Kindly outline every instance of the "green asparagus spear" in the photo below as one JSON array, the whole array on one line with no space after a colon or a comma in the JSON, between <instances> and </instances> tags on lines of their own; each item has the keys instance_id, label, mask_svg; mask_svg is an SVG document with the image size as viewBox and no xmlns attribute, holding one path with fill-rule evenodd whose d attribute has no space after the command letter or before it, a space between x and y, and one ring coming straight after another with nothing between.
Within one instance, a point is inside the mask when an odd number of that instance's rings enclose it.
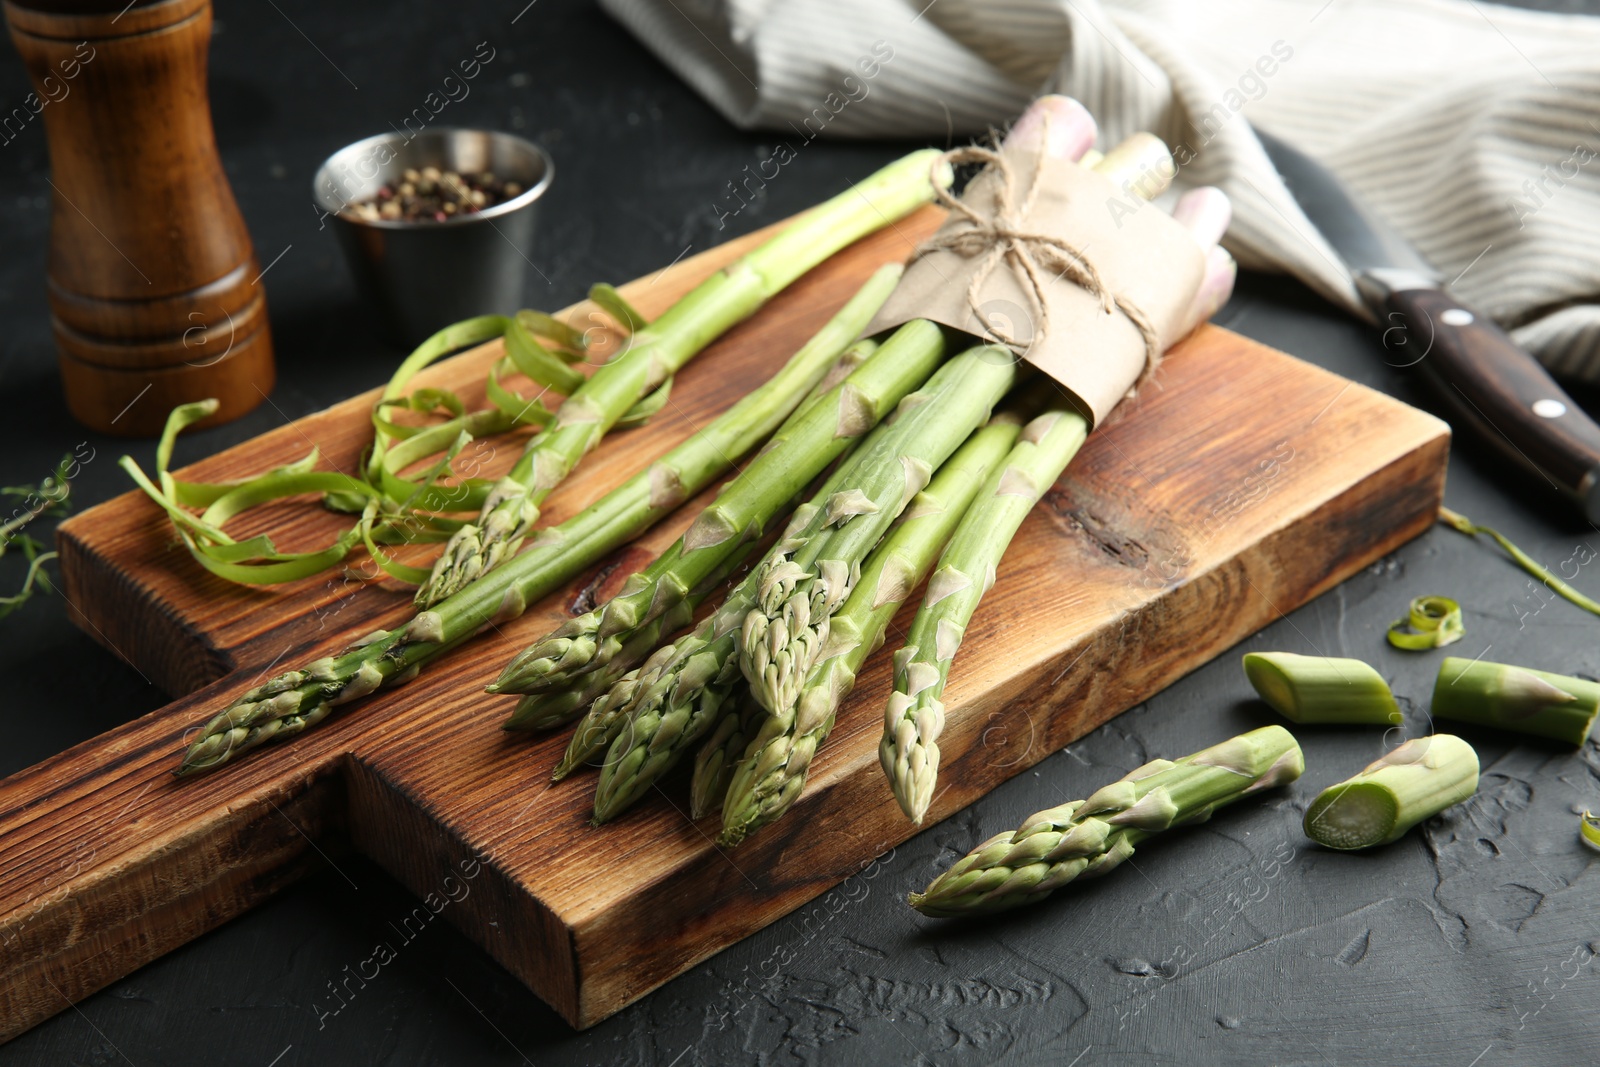
<instances>
[{"instance_id":1,"label":"green asparagus spear","mask_svg":"<svg viewBox=\"0 0 1600 1067\"><path fill-rule=\"evenodd\" d=\"M566 673L581 673L573 661L589 649L621 648L635 631L688 594L753 532L765 528L824 467L852 447L908 393L923 382L944 356L944 336L937 326L919 319L897 329L874 355L790 425L725 486L714 503L699 516L674 549L675 557L628 586L599 610L562 626L567 637L550 636L514 660L495 685L500 691L515 691L549 673L538 661L560 655Z\"/></svg>"},{"instance_id":2,"label":"green asparagus spear","mask_svg":"<svg viewBox=\"0 0 1600 1067\"><path fill-rule=\"evenodd\" d=\"M1350 779L1325 789L1305 812L1304 829L1308 836L1331 849L1356 850L1389 843L1423 820L1471 797L1478 786L1479 762L1471 745L1454 735L1440 734L1413 739L1399 746Z\"/></svg>"},{"instance_id":3,"label":"green asparagus spear","mask_svg":"<svg viewBox=\"0 0 1600 1067\"><path fill-rule=\"evenodd\" d=\"M1203 821L1215 810L1258 791L1295 780L1304 770L1303 754L1293 737L1281 727L1268 725L1176 761L1158 759L1139 768L1086 799L1036 813L1016 831L993 836L937 878L924 893L909 895L910 906L930 917L951 917L987 913L1036 902L1076 879L1102 876L1130 857L1139 842L1170 827Z\"/></svg>"},{"instance_id":4,"label":"green asparagus spear","mask_svg":"<svg viewBox=\"0 0 1600 1067\"><path fill-rule=\"evenodd\" d=\"M801 794L813 755L832 729L839 708L854 686L858 672L872 652L881 645L887 627L907 597L922 581L991 471L1002 462L1021 431L1022 417L1017 411L1003 410L977 431L938 470L927 487L912 500L897 525L870 556L848 599L830 621L828 641L791 709L758 722L726 789L722 842L735 845L752 831L779 818Z\"/></svg>"},{"instance_id":5,"label":"green asparagus spear","mask_svg":"<svg viewBox=\"0 0 1600 1067\"><path fill-rule=\"evenodd\" d=\"M912 153L810 211L747 256L713 275L644 329L632 335L628 348L603 366L561 404L552 426L534 437L509 474L490 492L476 525L470 524L454 535L416 599L419 606L432 606L514 554L536 522L543 501L629 408L669 378L715 338L759 309L768 299L843 247L930 202L936 181L948 184L948 165L939 170L940 153L926 150Z\"/></svg>"},{"instance_id":6,"label":"green asparagus spear","mask_svg":"<svg viewBox=\"0 0 1600 1067\"><path fill-rule=\"evenodd\" d=\"M745 749L767 716L765 710L748 695L735 693L736 699L723 705L716 722L695 758L690 794L690 817L696 820L719 811L736 766Z\"/></svg>"},{"instance_id":7,"label":"green asparagus spear","mask_svg":"<svg viewBox=\"0 0 1600 1067\"><path fill-rule=\"evenodd\" d=\"M683 600L636 632L631 642L634 647L625 649L603 668L579 676L566 687L543 690L523 696L511 716L502 726L507 730L547 730L557 728L585 714L588 708L662 643L663 637L689 625L697 608L717 590L745 559L753 545L747 544L727 560L718 572Z\"/></svg>"},{"instance_id":8,"label":"green asparagus spear","mask_svg":"<svg viewBox=\"0 0 1600 1067\"><path fill-rule=\"evenodd\" d=\"M1285 652L1245 653L1242 664L1249 681L1265 702L1290 720L1302 724L1333 723L1398 725L1403 719L1387 683L1372 667L1361 660L1311 656Z\"/></svg>"},{"instance_id":9,"label":"green asparagus spear","mask_svg":"<svg viewBox=\"0 0 1600 1067\"><path fill-rule=\"evenodd\" d=\"M1431 711L1434 717L1550 738L1578 747L1584 746L1600 709L1600 682L1492 662L1446 657L1442 662L1433 693Z\"/></svg>"},{"instance_id":10,"label":"green asparagus spear","mask_svg":"<svg viewBox=\"0 0 1600 1067\"><path fill-rule=\"evenodd\" d=\"M179 774L212 769L259 745L296 734L326 717L335 706L363 697L381 686L408 680L424 665L491 624L510 619L648 527L705 487L781 425L827 370L837 350L807 346L769 380L646 469L567 522L539 533L529 550L393 632L376 632L358 645L252 688L206 724L183 758ZM793 467L773 490L782 500L792 496L852 439L831 440L841 428L859 433L923 379L941 355L943 341L935 328L900 330L909 338L897 352L904 365L873 372L871 363L823 397L793 429L811 434L794 447L821 450L814 459L780 447L749 463L748 470ZM702 552L706 564L685 581L684 595L711 576L740 547L740 539L728 538L725 548ZM758 529L764 519L758 510L744 517Z\"/></svg>"},{"instance_id":11,"label":"green asparagus spear","mask_svg":"<svg viewBox=\"0 0 1600 1067\"><path fill-rule=\"evenodd\" d=\"M605 665L631 640L628 631L614 631L600 639L602 610L598 608L573 618L514 657L487 691L494 692L533 693L563 687L577 676ZM903 270L897 263L881 268L833 320L806 345L834 351L860 329L889 295ZM814 387L812 395L794 411L772 440L781 441L814 404L857 369L879 347L872 339L860 339L843 350L827 375ZM626 598L652 592L678 561L682 545L680 540L643 570L630 577L618 597Z\"/></svg>"},{"instance_id":12,"label":"green asparagus spear","mask_svg":"<svg viewBox=\"0 0 1600 1067\"><path fill-rule=\"evenodd\" d=\"M895 687L886 710L882 761L896 797L907 816L920 823L933 794L940 757L937 738L943 727L945 712L941 697L966 628L979 603L994 582L997 566L1016 532L1042 494L1052 486L1085 439L1088 423L1075 412L1058 408L1031 420L1002 468L992 474L975 504L969 509L941 557L903 647L895 655Z\"/></svg>"},{"instance_id":13,"label":"green asparagus spear","mask_svg":"<svg viewBox=\"0 0 1600 1067\"><path fill-rule=\"evenodd\" d=\"M597 787L596 822L605 821L637 800L659 776L676 763L715 724L715 715L738 679L736 648L741 635L738 620L748 618L762 596L762 583L773 561L828 537L828 524L853 512L856 505L838 508L840 498L861 499L863 487L890 486L886 504L894 513L877 528L881 531L927 479L919 475L910 494L906 492L905 471L942 462L977 424L1014 378L1014 366L1005 350L985 346L955 357L932 375L925 386L902 402L895 420L878 428L857 450L847 471L817 495L812 505L824 522L807 536L785 536L706 624L677 649L674 662L659 679L641 688L629 713L628 727L613 741ZM849 523L836 533L849 532ZM881 535L871 534L874 545Z\"/></svg>"},{"instance_id":14,"label":"green asparagus spear","mask_svg":"<svg viewBox=\"0 0 1600 1067\"><path fill-rule=\"evenodd\" d=\"M654 582L612 599L600 612L599 640L620 636L630 644L658 617L704 580L705 568L715 568L751 538L733 538L731 531L759 531L828 462L856 444L900 399L929 375L944 353L943 334L933 324L920 320L899 328L882 346L880 353L855 371L791 425L788 436L779 437L722 490L715 502L700 515L677 547L677 558L658 574ZM576 730L554 776L560 779L610 745L638 699L663 695L669 682L651 686L675 662L674 655L681 651L686 658L714 639L704 623L700 629L657 651L634 673L623 677L631 698L597 701ZM807 503L796 510L778 545L811 535L826 518L822 507ZM754 584L747 577L713 617L719 626L738 625ZM823 500L849 478L862 454L856 449L826 480L818 498Z\"/></svg>"},{"instance_id":15,"label":"green asparagus spear","mask_svg":"<svg viewBox=\"0 0 1600 1067\"><path fill-rule=\"evenodd\" d=\"M740 637L740 666L755 698L773 715L788 714L827 637L830 616L844 603L859 576L861 564L912 497L925 487L933 471L987 415L1017 379L1016 357L1002 346L983 346L957 357L903 403L892 435L881 438L872 457L862 457L862 478L827 501L828 527L794 548L768 557L760 566L756 605L746 616Z\"/></svg>"}]
</instances>

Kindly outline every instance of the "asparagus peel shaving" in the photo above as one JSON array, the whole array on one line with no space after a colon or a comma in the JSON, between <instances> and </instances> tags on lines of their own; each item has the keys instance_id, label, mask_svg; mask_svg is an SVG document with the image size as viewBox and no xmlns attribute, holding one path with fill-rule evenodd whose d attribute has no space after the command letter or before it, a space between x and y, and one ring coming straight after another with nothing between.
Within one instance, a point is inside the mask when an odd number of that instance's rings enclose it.
<instances>
[{"instance_id":1,"label":"asparagus peel shaving","mask_svg":"<svg viewBox=\"0 0 1600 1067\"><path fill-rule=\"evenodd\" d=\"M1394 647L1409 650L1424 650L1442 647L1460 640L1466 634L1460 605L1450 598L1439 596L1414 597L1409 606L1407 618L1395 621L1388 630L1387 639Z\"/></svg>"},{"instance_id":2,"label":"asparagus peel shaving","mask_svg":"<svg viewBox=\"0 0 1600 1067\"><path fill-rule=\"evenodd\" d=\"M1600 852L1600 817L1586 808L1580 817L1579 832L1580 841L1587 847L1593 851Z\"/></svg>"},{"instance_id":3,"label":"asparagus peel shaving","mask_svg":"<svg viewBox=\"0 0 1600 1067\"><path fill-rule=\"evenodd\" d=\"M993 583L999 561L1020 526L1044 491L1054 484L1085 439L1089 426L1080 414L1056 408L1030 421L1003 465L989 476L988 482L955 531L928 583L927 592L902 648L895 654L894 689L888 700L880 757L896 798L907 817L920 824L934 793L940 758L937 739L944 726L945 710L941 697L966 628L979 603Z\"/></svg>"},{"instance_id":4,"label":"asparagus peel shaving","mask_svg":"<svg viewBox=\"0 0 1600 1067\"><path fill-rule=\"evenodd\" d=\"M261 744L297 733L325 717L333 707L366 695L384 685L409 679L426 663L490 625L517 617L525 608L635 536L721 475L735 458L750 451L786 419L833 363L855 329L831 333L839 346L806 346L770 379L717 418L622 485L568 521L541 532L528 551L393 631L380 631L355 646L254 687L211 719L188 749L179 768L180 775L212 769ZM357 478L287 469L284 480L305 486L295 491L376 492ZM186 487L166 473L178 412L157 449L160 489L137 476L154 497L181 501ZM174 504L170 512L193 550L201 537L216 537L214 552L225 552L233 545L228 536ZM736 539L688 588L715 574L719 565L740 549ZM192 420L205 416L207 404L179 411ZM210 508L226 508L232 490L216 498ZM286 565L305 566L305 560L288 560ZM228 566L226 557L207 566ZM259 556L260 545L245 548ZM843 384L828 395L844 392Z\"/></svg>"},{"instance_id":5,"label":"asparagus peel shaving","mask_svg":"<svg viewBox=\"0 0 1600 1067\"><path fill-rule=\"evenodd\" d=\"M1268 725L1175 761L1158 758L1088 797L1037 813L1015 831L990 838L934 880L925 892L910 894L909 904L927 916L946 918L987 913L1034 903L1076 880L1102 876L1129 858L1137 844L1162 830L1206 820L1217 809L1256 792L1296 780L1304 769L1303 754L1293 737L1281 727Z\"/></svg>"},{"instance_id":6,"label":"asparagus peel shaving","mask_svg":"<svg viewBox=\"0 0 1600 1067\"><path fill-rule=\"evenodd\" d=\"M1267 705L1297 724L1365 724L1398 725L1403 717L1388 685L1375 669L1361 660L1310 656L1286 652L1251 653L1243 655L1244 674Z\"/></svg>"},{"instance_id":7,"label":"asparagus peel shaving","mask_svg":"<svg viewBox=\"0 0 1600 1067\"><path fill-rule=\"evenodd\" d=\"M1433 717L1553 739L1580 748L1586 743L1600 709L1600 682L1487 661L1447 657L1441 663L1432 696L1431 710Z\"/></svg>"},{"instance_id":8,"label":"asparagus peel shaving","mask_svg":"<svg viewBox=\"0 0 1600 1067\"><path fill-rule=\"evenodd\" d=\"M1440 734L1409 740L1366 767L1360 774L1324 790L1306 811L1303 824L1307 835L1324 846L1339 850L1358 850L1394 842L1418 823L1474 795L1479 780L1479 762L1471 746L1454 735Z\"/></svg>"},{"instance_id":9,"label":"asparagus peel shaving","mask_svg":"<svg viewBox=\"0 0 1600 1067\"><path fill-rule=\"evenodd\" d=\"M156 482L152 482L132 458L124 455L118 462L138 486L168 514L178 535L195 560L207 570L229 581L271 585L313 575L343 558L361 539L361 531L353 526L323 549L282 553L266 534L238 542L223 529L227 521L249 508L268 501L313 492L337 492L365 500L376 499L380 492L358 478L334 472L320 472L313 469L319 456L315 448L306 458L240 484L194 483L178 480L168 472L177 433L215 412L219 402L209 399L181 405L170 412L156 450ZM189 511L190 507L204 507L199 516Z\"/></svg>"},{"instance_id":10,"label":"asparagus peel shaving","mask_svg":"<svg viewBox=\"0 0 1600 1067\"><path fill-rule=\"evenodd\" d=\"M693 788L708 796L722 775L723 843L733 844L783 815L802 792L812 758L829 733L867 658L880 646L890 622L914 589L924 580L935 559L992 470L1002 462L1021 429L1022 417L1016 411L1002 410L976 431L938 470L926 488L915 496L894 528L870 556L848 598L830 621L828 644L810 671L790 713L739 719L738 730L748 738L733 764L707 751L704 783L698 760Z\"/></svg>"},{"instance_id":11,"label":"asparagus peel shaving","mask_svg":"<svg viewBox=\"0 0 1600 1067\"><path fill-rule=\"evenodd\" d=\"M470 477L441 485L459 451L472 439L528 426L543 427L554 416L539 397L573 391L585 379L566 364L582 357L580 335L545 315L524 310L513 317L485 315L447 326L419 345L394 373L373 410L374 438L359 478L315 469L320 456L315 448L304 459L243 481L202 484L175 479L168 471L175 435L216 411L211 399L180 405L169 414L157 453L156 474L153 480L127 455L118 463L167 514L186 547L202 568L237 584L270 585L301 579L336 565L359 545L366 544L381 568L395 577L415 584L427 573L394 563L373 545L445 540L463 524L440 513L479 508L493 483ZM329 509L360 514L360 521L322 549L282 553L268 536L237 541L224 531L228 522L255 506L306 493L320 493ZM486 386L492 406L471 413L452 391L432 388L406 390L414 376L444 355L502 337L510 354L489 370ZM524 398L501 385L498 378L515 368L540 386L540 396ZM447 421L421 426L395 421L390 415L396 410L448 415ZM402 472L431 457L439 457L420 477ZM554 352L538 342L534 332L553 342Z\"/></svg>"},{"instance_id":12,"label":"asparagus peel shaving","mask_svg":"<svg viewBox=\"0 0 1600 1067\"><path fill-rule=\"evenodd\" d=\"M938 169L938 151L914 152L802 216L774 238L705 281L647 327L631 335L627 349L602 366L561 405L551 426L533 439L510 472L489 492L477 523L461 528L435 566L434 573L416 595L419 606L430 606L515 553L538 519L540 504L630 407L659 386L718 336L759 309L772 296L843 247L931 201L935 182L949 183L948 166Z\"/></svg>"},{"instance_id":13,"label":"asparagus peel shaving","mask_svg":"<svg viewBox=\"0 0 1600 1067\"><path fill-rule=\"evenodd\" d=\"M1510 558L1529 574L1538 579L1554 592L1575 605L1593 614L1600 615L1600 601L1591 598L1558 577L1496 530L1490 527L1478 524L1448 508L1440 507L1439 520L1457 531L1472 537L1483 535L1495 541Z\"/></svg>"}]
</instances>

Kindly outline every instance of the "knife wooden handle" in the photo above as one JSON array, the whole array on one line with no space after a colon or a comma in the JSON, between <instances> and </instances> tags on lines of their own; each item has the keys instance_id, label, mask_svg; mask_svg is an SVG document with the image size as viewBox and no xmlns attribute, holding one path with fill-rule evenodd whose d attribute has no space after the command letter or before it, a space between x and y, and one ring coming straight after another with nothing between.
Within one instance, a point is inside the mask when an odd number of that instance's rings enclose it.
<instances>
[{"instance_id":1,"label":"knife wooden handle","mask_svg":"<svg viewBox=\"0 0 1600 1067\"><path fill-rule=\"evenodd\" d=\"M1407 361L1421 367L1460 416L1505 455L1578 501L1591 522L1600 522L1600 428L1530 355L1518 347L1491 319L1461 304L1446 292L1435 289L1409 289L1390 294L1384 343L1394 340L1398 328Z\"/></svg>"}]
</instances>

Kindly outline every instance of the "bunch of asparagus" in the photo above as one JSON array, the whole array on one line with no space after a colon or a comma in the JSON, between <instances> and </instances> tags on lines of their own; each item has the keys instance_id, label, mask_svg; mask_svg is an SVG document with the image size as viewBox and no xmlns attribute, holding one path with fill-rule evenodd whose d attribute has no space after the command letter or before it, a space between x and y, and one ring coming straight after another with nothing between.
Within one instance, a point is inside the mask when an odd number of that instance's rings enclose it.
<instances>
[{"instance_id":1,"label":"bunch of asparagus","mask_svg":"<svg viewBox=\"0 0 1600 1067\"><path fill-rule=\"evenodd\" d=\"M883 341L832 394L807 407L672 547L608 603L570 621L514 658L490 691L523 695L508 728L550 727L583 715L552 775L559 780L598 758L594 821L611 820L645 795L667 771L694 753L690 805L696 818L721 809L721 845L733 846L792 807L858 673L904 602L927 579L929 589L906 648L895 657L899 690L889 706L882 752L885 770L906 814L920 821L934 793L943 710L938 700L959 640L1014 533L1044 490L1054 483L1087 434L1087 424L1052 383L1029 374L1005 347L978 345L945 357L943 333L928 322L911 322ZM1208 273L1190 313L1192 326L1213 312L1231 290L1233 263L1215 244L1227 222L1227 201L1217 190L1199 190L1181 199L1175 214L1207 252ZM1083 158L1096 133L1091 119L1075 101L1050 96L1032 107L1009 136L1062 158ZM1172 176L1172 160L1158 140L1141 134L1091 163L1115 182L1149 197L1163 190L1150 174ZM786 528L700 624L679 637L703 591L776 517L794 507ZM851 448L809 500L795 508L792 479L775 492L777 471L813 475L846 450L818 451L846 434L815 434L809 424L831 420L850 427ZM849 413L837 404L855 390Z\"/></svg>"},{"instance_id":2,"label":"bunch of asparagus","mask_svg":"<svg viewBox=\"0 0 1600 1067\"><path fill-rule=\"evenodd\" d=\"M770 381L630 480L565 523L543 530L520 555L481 556L480 564L448 569L463 585L442 600L428 594L431 605L394 630L374 632L336 656L324 657L251 689L211 719L185 753L178 774L212 769L257 746L301 732L327 716L334 707L414 677L422 667L490 625L508 620L671 512L771 435L830 369L888 295L896 276L882 273ZM675 367L777 290L848 242L901 218L932 199L935 183L951 180L936 151L915 152L806 214L741 262L693 291L649 329L655 341L635 344L574 391L560 410L579 402L550 436L535 437L529 453L566 471L658 376L649 366L666 358ZM173 428L158 453L160 487L141 481L183 529L228 538L175 505L185 486L165 473ZM295 472L293 477L340 477L339 483L294 484L295 492L329 489L357 492L367 484L359 479ZM461 339L453 335L408 359L422 364Z\"/></svg>"},{"instance_id":3,"label":"bunch of asparagus","mask_svg":"<svg viewBox=\"0 0 1600 1067\"><path fill-rule=\"evenodd\" d=\"M484 628L510 618L704 488L740 456L767 442L669 549L602 606L570 621L510 661L489 691L518 696L509 729L548 729L578 721L554 778L599 760L594 820L614 819L693 754L692 807L697 817L721 809L721 843L733 846L792 807L854 681L900 607L925 580L928 592L899 654L881 751L885 771L904 813L920 822L934 797L944 710L940 698L963 633L1018 526L1082 445L1089 427L1056 386L1027 370L1006 347L965 342L930 321L914 320L883 337L856 339L898 279L898 267L883 270L769 382L618 489L563 524L529 537L544 497L603 434L719 332L755 310L770 294L849 239L926 201L947 175L937 154L917 153L813 213L647 326L618 299L610 302L634 331L629 349L574 389L510 474L487 493L479 522L460 529L418 597L426 607L404 625L257 686L212 719L185 757L180 774L211 768L261 744L305 730L340 705L405 679ZM1173 174L1171 157L1156 138L1140 134L1102 156L1088 154L1095 125L1076 101L1047 96L1025 114L1007 140L1087 163L1136 195L1155 196ZM1227 222L1227 200L1213 189L1182 197L1174 213L1207 254L1207 273L1190 312L1191 326L1210 315L1232 289L1233 263L1215 244ZM710 614L691 628L697 610L710 601Z\"/></svg>"},{"instance_id":4,"label":"bunch of asparagus","mask_svg":"<svg viewBox=\"0 0 1600 1067\"><path fill-rule=\"evenodd\" d=\"M620 418L726 330L756 312L771 297L838 250L927 202L932 193L928 177L937 157L931 152L916 152L797 220L774 238L698 286L655 321L631 333L627 351L602 366L561 404L550 428L532 438L511 471L490 492L476 524L467 524L455 533L415 598L420 608L439 603L516 553L538 518L540 505ZM639 316L622 305L619 311L633 326Z\"/></svg>"}]
</instances>

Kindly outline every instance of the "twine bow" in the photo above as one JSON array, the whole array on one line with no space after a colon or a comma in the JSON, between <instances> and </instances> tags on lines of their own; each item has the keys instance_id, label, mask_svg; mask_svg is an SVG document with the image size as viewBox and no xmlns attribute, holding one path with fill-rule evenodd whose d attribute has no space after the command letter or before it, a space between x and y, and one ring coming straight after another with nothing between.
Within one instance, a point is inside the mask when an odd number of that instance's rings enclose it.
<instances>
[{"instance_id":1,"label":"twine bow","mask_svg":"<svg viewBox=\"0 0 1600 1067\"><path fill-rule=\"evenodd\" d=\"M912 261L935 250L949 250L969 258L982 256L967 289L967 303L984 331L1001 343L1023 353L1031 344L986 321L979 297L985 282L1002 261L1010 262L1038 313L1038 335L1043 336L1049 331L1049 310L1045 295L1045 285L1061 277L1094 295L1107 315L1119 309L1137 329L1145 344L1145 367L1139 378L1141 383L1156 369L1162 354L1156 329L1138 305L1109 290L1095 266L1074 245L1059 236L1021 228L1040 190L1044 155L1039 155L1026 196L1019 208L1015 206L1014 173L1010 162L1000 152L974 144L946 151L940 159L951 165L970 163L986 164L994 175L996 184L993 213L987 216L953 195L939 182L934 182L935 196L947 209L965 218L970 226L936 234L913 252Z\"/></svg>"}]
</instances>

